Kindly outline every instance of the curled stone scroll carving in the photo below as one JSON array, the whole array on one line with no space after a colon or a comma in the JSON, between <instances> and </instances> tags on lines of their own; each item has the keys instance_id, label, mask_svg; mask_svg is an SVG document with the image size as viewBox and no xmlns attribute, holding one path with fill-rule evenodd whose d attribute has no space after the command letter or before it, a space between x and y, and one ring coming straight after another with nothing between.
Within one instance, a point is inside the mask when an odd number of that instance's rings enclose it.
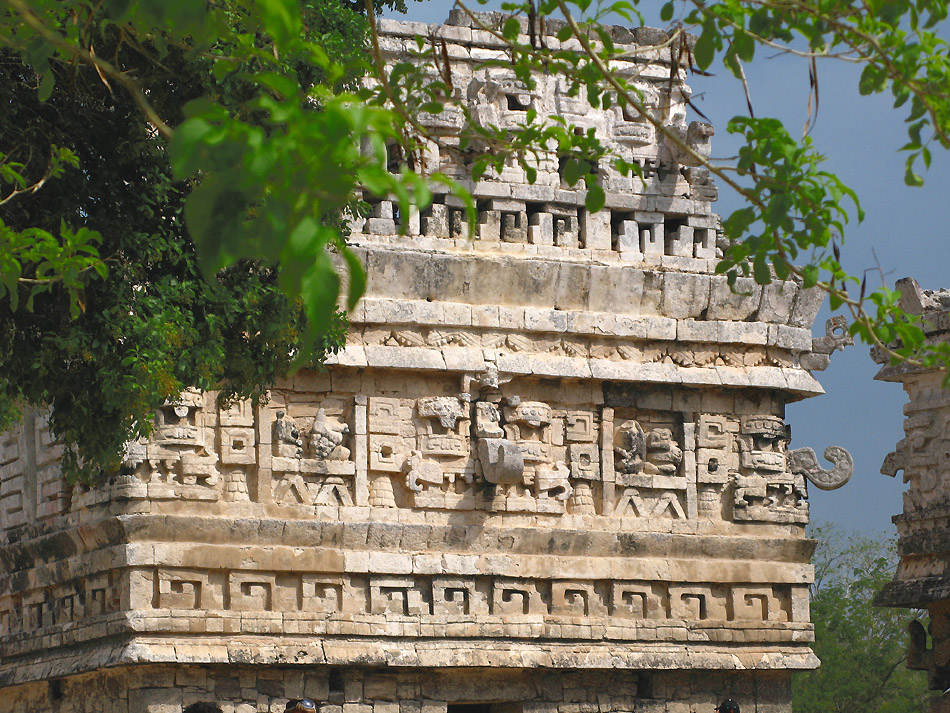
<instances>
[{"instance_id":1,"label":"curled stone scroll carving","mask_svg":"<svg viewBox=\"0 0 950 713\"><path fill-rule=\"evenodd\" d=\"M825 458L834 465L830 470L821 468L814 450L810 448L803 448L794 450L789 453L789 468L794 473L802 475L817 487L823 490L832 490L842 487L850 478L853 473L854 466L852 457L848 451L838 446L830 446L823 451Z\"/></svg>"}]
</instances>

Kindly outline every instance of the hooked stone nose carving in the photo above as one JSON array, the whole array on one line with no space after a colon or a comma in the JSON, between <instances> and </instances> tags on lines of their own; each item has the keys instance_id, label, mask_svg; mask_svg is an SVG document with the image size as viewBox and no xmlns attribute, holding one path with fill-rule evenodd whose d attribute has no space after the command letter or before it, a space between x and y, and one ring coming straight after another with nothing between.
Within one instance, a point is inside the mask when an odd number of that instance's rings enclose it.
<instances>
[{"instance_id":1,"label":"hooked stone nose carving","mask_svg":"<svg viewBox=\"0 0 950 713\"><path fill-rule=\"evenodd\" d=\"M478 453L485 479L493 484L515 484L521 482L524 470L524 458L520 448L517 444L502 438L483 438L478 440Z\"/></svg>"},{"instance_id":2,"label":"hooked stone nose carving","mask_svg":"<svg viewBox=\"0 0 950 713\"><path fill-rule=\"evenodd\" d=\"M816 453L812 448L801 448L790 451L788 455L790 472L802 475L821 490L833 490L841 487L850 479L854 469L853 458L847 450L837 446L830 446L824 450L824 458L833 464L833 468L825 470L819 465Z\"/></svg>"}]
</instances>

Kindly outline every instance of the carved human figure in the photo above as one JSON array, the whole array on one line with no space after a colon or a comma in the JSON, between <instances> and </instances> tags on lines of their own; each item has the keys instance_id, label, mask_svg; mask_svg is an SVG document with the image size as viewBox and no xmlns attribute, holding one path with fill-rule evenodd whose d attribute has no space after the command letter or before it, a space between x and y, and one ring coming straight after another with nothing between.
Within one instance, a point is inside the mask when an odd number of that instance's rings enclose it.
<instances>
[{"instance_id":1,"label":"carved human figure","mask_svg":"<svg viewBox=\"0 0 950 713\"><path fill-rule=\"evenodd\" d=\"M346 424L338 424L328 421L324 408L319 408L314 418L309 435L309 445L311 456L319 460L347 460L350 456L350 450L342 445L350 427Z\"/></svg>"},{"instance_id":2,"label":"carved human figure","mask_svg":"<svg viewBox=\"0 0 950 713\"><path fill-rule=\"evenodd\" d=\"M501 424L501 418L500 411L497 405L489 402L480 401L475 404L476 408L475 415L475 435L481 438L503 438L505 434Z\"/></svg>"},{"instance_id":3,"label":"carved human figure","mask_svg":"<svg viewBox=\"0 0 950 713\"><path fill-rule=\"evenodd\" d=\"M674 475L683 459L683 451L675 444L671 428L656 428L650 432L646 439L646 461L643 465L643 472L649 474Z\"/></svg>"},{"instance_id":4,"label":"carved human figure","mask_svg":"<svg viewBox=\"0 0 950 713\"><path fill-rule=\"evenodd\" d=\"M623 424L617 431L615 447L615 469L620 473L633 475L641 473L644 469L644 462L646 454L646 436L640 424L634 419Z\"/></svg>"},{"instance_id":5,"label":"carved human figure","mask_svg":"<svg viewBox=\"0 0 950 713\"><path fill-rule=\"evenodd\" d=\"M288 416L284 411L277 411L276 418L273 428L275 452L279 457L299 458L303 457L303 444L298 426L292 417Z\"/></svg>"}]
</instances>

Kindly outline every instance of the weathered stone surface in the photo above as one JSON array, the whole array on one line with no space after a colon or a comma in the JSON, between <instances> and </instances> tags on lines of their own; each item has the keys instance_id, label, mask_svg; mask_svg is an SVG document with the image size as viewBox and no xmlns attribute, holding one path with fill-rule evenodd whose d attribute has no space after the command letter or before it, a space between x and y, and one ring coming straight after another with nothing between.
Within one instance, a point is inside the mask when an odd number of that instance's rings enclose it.
<instances>
[{"instance_id":1,"label":"weathered stone surface","mask_svg":"<svg viewBox=\"0 0 950 713\"><path fill-rule=\"evenodd\" d=\"M372 217L353 223L351 239L369 274L368 295L353 313L346 347L328 360L326 372L300 372L273 386L266 402L219 406L214 395L190 389L158 411L152 437L129 444L122 471L99 489L68 488L59 474L60 451L40 413L0 440L0 713L113 711L117 713L180 713L193 703L214 702L226 713L283 711L288 698L314 697L324 713L475 713L455 705L485 704L480 713L672 713L703 709L728 693L751 710L790 711L790 671L816 667L807 603L812 543L803 537L808 508L805 473L825 477L801 457L789 459L784 404L822 391L806 369L836 345L808 331L820 301L791 283L762 287L740 279L736 293L715 273L718 218L709 209L714 189L695 167L681 167L650 125L615 107L597 111L546 75L529 91L504 66L477 67L478 58L503 58L498 40L458 12L441 28L380 20L386 61L398 61L417 35L442 38L460 92L476 120L509 127L529 108L587 122L620 154L643 165L645 181L627 179L602 166L607 208L590 215L582 191L563 186L556 156L540 157L535 185L514 165L473 184L451 157L438 166L470 188L478 204L478 230L470 237L459 197L437 195L434 205L400 218L390 198L372 198ZM689 92L670 71L670 51L638 47L637 84L650 107L672 99L668 121L688 139L708 149L709 127L686 125L680 99ZM667 42L665 32L610 28L617 43ZM457 115L431 118L440 132L457 129ZM502 16L487 14L480 21L498 28Z\"/></svg>"},{"instance_id":2,"label":"weathered stone surface","mask_svg":"<svg viewBox=\"0 0 950 713\"><path fill-rule=\"evenodd\" d=\"M950 415L950 395L943 386L944 373L938 368L911 367L905 364L891 366L887 354L872 349L872 356L882 367L876 378L885 381L900 381L910 401L904 406L904 437L884 460L880 472L893 478L900 471L908 488L904 494L903 513L893 518L898 530L898 551L900 558L896 574L878 595L876 604L927 610L930 622L926 630L916 621L909 626L908 668L926 671L930 690L945 691L950 685L950 667L943 653L950 642L950 582L947 565L950 560L950 471L945 423ZM910 313L918 315L930 341L939 344L950 339L950 324L946 317L950 294L947 290L925 291L911 278L903 278L896 286L901 295L900 307ZM846 336L830 319L824 338L814 340L821 352L828 354L839 348ZM931 711L944 711L946 695L932 698Z\"/></svg>"}]
</instances>

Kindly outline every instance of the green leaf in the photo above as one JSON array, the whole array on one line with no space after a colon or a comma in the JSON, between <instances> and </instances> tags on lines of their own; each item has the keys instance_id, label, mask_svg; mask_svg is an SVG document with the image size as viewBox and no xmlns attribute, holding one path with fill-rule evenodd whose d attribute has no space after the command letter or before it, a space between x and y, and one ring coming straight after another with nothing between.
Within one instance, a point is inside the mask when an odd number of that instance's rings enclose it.
<instances>
[{"instance_id":1,"label":"green leaf","mask_svg":"<svg viewBox=\"0 0 950 713\"><path fill-rule=\"evenodd\" d=\"M703 70L707 69L712 63L715 54L714 33L711 29L704 29L696 43L693 52L698 67Z\"/></svg>"},{"instance_id":2,"label":"green leaf","mask_svg":"<svg viewBox=\"0 0 950 713\"><path fill-rule=\"evenodd\" d=\"M565 162L564 166L563 175L565 180L569 186L574 186L587 171L587 167L583 165L578 159L571 157Z\"/></svg>"},{"instance_id":3,"label":"green leaf","mask_svg":"<svg viewBox=\"0 0 950 713\"><path fill-rule=\"evenodd\" d=\"M664 22L668 22L672 19L674 12L674 2L666 2L662 7L660 13L660 19Z\"/></svg>"},{"instance_id":4,"label":"green leaf","mask_svg":"<svg viewBox=\"0 0 950 713\"><path fill-rule=\"evenodd\" d=\"M264 29L274 40L280 46L291 43L291 41L299 39L302 28L302 24L299 12L299 4L294 0L256 0L261 12Z\"/></svg>"},{"instance_id":5,"label":"green leaf","mask_svg":"<svg viewBox=\"0 0 950 713\"><path fill-rule=\"evenodd\" d=\"M316 254L322 250L319 238L319 227L316 221L310 216L306 216L298 223L290 233L285 248L286 252L285 267L296 266L311 262Z\"/></svg>"},{"instance_id":6,"label":"green leaf","mask_svg":"<svg viewBox=\"0 0 950 713\"><path fill-rule=\"evenodd\" d=\"M864 69L859 80L859 92L863 95L868 95L882 91L886 83L886 70L873 64L868 64Z\"/></svg>"},{"instance_id":7,"label":"green leaf","mask_svg":"<svg viewBox=\"0 0 950 713\"><path fill-rule=\"evenodd\" d=\"M923 178L913 170L917 154L910 155L905 164L905 172L904 181L907 186L916 187L921 187L924 183Z\"/></svg>"},{"instance_id":8,"label":"green leaf","mask_svg":"<svg viewBox=\"0 0 950 713\"><path fill-rule=\"evenodd\" d=\"M250 76L254 82L264 87L271 89L276 93L283 98L288 99L297 95L300 89L297 80L287 75L275 72L258 72Z\"/></svg>"},{"instance_id":9,"label":"green leaf","mask_svg":"<svg viewBox=\"0 0 950 713\"><path fill-rule=\"evenodd\" d=\"M766 285L771 282L771 274L764 255L760 253L756 255L753 261L753 276L757 284Z\"/></svg>"},{"instance_id":10,"label":"green leaf","mask_svg":"<svg viewBox=\"0 0 950 713\"><path fill-rule=\"evenodd\" d=\"M38 89L38 98L40 102L44 102L48 100L52 94L55 85L55 81L52 69L48 68L40 74L40 81Z\"/></svg>"},{"instance_id":11,"label":"green leaf","mask_svg":"<svg viewBox=\"0 0 950 713\"><path fill-rule=\"evenodd\" d=\"M179 180L187 178L197 171L200 164L201 151L199 145L212 129L211 125L202 119L188 119L177 128L169 145L169 153L170 161L175 177Z\"/></svg>"},{"instance_id":12,"label":"green leaf","mask_svg":"<svg viewBox=\"0 0 950 713\"><path fill-rule=\"evenodd\" d=\"M591 184L587 191L585 199L585 207L588 212L594 213L600 211L605 206L605 193L602 187L596 184Z\"/></svg>"},{"instance_id":13,"label":"green leaf","mask_svg":"<svg viewBox=\"0 0 950 713\"><path fill-rule=\"evenodd\" d=\"M776 256L773 260L773 265L776 275L779 280L788 280L790 273L790 268L787 262L780 256Z\"/></svg>"}]
</instances>

